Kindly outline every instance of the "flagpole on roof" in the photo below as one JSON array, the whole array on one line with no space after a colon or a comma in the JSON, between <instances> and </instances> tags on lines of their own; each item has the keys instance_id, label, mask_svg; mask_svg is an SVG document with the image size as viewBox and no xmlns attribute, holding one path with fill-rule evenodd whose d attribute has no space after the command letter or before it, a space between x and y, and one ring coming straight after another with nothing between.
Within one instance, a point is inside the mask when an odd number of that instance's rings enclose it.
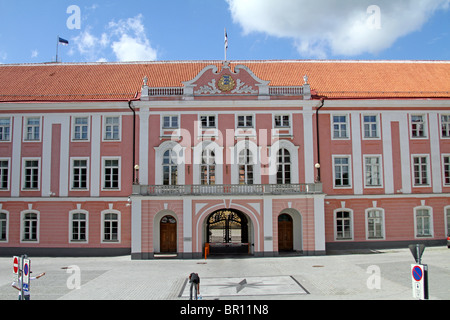
<instances>
[{"instance_id":1,"label":"flagpole on roof","mask_svg":"<svg viewBox=\"0 0 450 320\"><path fill-rule=\"evenodd\" d=\"M225 29L225 44L224 42L225 48L225 61L227 61L227 56L228 42L228 38L226 28Z\"/></svg>"},{"instance_id":2,"label":"flagpole on roof","mask_svg":"<svg viewBox=\"0 0 450 320\"><path fill-rule=\"evenodd\" d=\"M58 55L59 41L59 35L57 35L57 39L56 54L56 63L58 63Z\"/></svg>"}]
</instances>

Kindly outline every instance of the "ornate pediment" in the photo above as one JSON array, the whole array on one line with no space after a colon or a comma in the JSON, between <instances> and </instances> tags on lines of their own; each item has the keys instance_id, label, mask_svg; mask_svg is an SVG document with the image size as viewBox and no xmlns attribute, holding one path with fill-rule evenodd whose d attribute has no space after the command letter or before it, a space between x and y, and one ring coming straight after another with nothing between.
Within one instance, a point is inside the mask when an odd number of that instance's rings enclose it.
<instances>
[{"instance_id":1,"label":"ornate pediment","mask_svg":"<svg viewBox=\"0 0 450 320\"><path fill-rule=\"evenodd\" d=\"M231 69L228 62L224 62L219 72L217 65L211 65L206 67L193 79L189 81L183 82L185 95L193 97L224 96L232 96L236 95L243 96L268 96L269 92L269 81L265 81L260 79L247 67L243 65L236 65L233 72Z\"/></svg>"}]
</instances>

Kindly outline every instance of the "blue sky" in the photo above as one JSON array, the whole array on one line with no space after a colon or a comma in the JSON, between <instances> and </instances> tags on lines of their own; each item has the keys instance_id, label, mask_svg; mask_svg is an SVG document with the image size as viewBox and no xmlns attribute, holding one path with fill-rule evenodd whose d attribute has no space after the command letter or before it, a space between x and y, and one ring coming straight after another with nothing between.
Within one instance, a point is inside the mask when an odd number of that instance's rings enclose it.
<instances>
[{"instance_id":1,"label":"blue sky","mask_svg":"<svg viewBox=\"0 0 450 320\"><path fill-rule=\"evenodd\" d=\"M150 0L109 1L91 0L18 0L14 1L0 0L0 63L33 63L55 61L57 35L70 41L69 46L59 46L59 58L64 62L73 62L171 60L224 60L224 28L227 28L229 43L228 60L297 59L419 60L450 60L450 0L338 0L166 0L162 1ZM79 15L72 10L73 6L80 9ZM79 21L79 27L74 23Z\"/></svg>"}]
</instances>

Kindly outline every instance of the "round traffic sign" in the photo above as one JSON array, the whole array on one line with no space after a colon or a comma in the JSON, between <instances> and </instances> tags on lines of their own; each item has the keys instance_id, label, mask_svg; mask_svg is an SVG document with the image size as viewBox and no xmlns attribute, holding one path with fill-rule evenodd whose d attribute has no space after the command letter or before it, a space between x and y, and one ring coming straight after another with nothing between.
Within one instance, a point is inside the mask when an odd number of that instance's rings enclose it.
<instances>
[{"instance_id":1,"label":"round traffic sign","mask_svg":"<svg viewBox=\"0 0 450 320\"><path fill-rule=\"evenodd\" d=\"M414 279L414 280L419 281L421 281L423 276L423 272L421 267L417 266L415 266L412 271L412 275Z\"/></svg>"},{"instance_id":2,"label":"round traffic sign","mask_svg":"<svg viewBox=\"0 0 450 320\"><path fill-rule=\"evenodd\" d=\"M29 268L28 263L25 263L24 265L24 269L23 271L25 276L28 276L29 272Z\"/></svg>"},{"instance_id":3,"label":"round traffic sign","mask_svg":"<svg viewBox=\"0 0 450 320\"><path fill-rule=\"evenodd\" d=\"M13 270L16 275L18 272L19 266L18 257L14 257L13 264Z\"/></svg>"}]
</instances>

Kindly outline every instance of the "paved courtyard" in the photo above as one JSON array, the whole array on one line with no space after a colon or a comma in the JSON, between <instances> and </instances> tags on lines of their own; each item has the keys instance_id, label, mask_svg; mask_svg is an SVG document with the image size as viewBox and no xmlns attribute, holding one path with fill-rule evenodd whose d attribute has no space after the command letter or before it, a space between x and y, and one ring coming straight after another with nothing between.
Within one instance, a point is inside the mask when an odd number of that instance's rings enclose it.
<instances>
[{"instance_id":1,"label":"paved courtyard","mask_svg":"<svg viewBox=\"0 0 450 320\"><path fill-rule=\"evenodd\" d=\"M189 299L189 284L186 277L192 272L197 272L201 278L200 292L205 300L382 300L412 300L411 264L415 262L408 248L390 250L368 251L313 257L244 258L230 259L208 258L208 260L180 260L174 259L141 261L131 260L130 256L91 258L53 258L31 257L31 271L36 275L46 271L46 276L31 283L31 300L177 300L181 301ZM425 249L421 262L429 266L429 282L430 300L450 300L450 250L445 247L431 247ZM13 264L12 257L0 258L0 300L17 300L17 291L11 288Z\"/></svg>"}]
</instances>

